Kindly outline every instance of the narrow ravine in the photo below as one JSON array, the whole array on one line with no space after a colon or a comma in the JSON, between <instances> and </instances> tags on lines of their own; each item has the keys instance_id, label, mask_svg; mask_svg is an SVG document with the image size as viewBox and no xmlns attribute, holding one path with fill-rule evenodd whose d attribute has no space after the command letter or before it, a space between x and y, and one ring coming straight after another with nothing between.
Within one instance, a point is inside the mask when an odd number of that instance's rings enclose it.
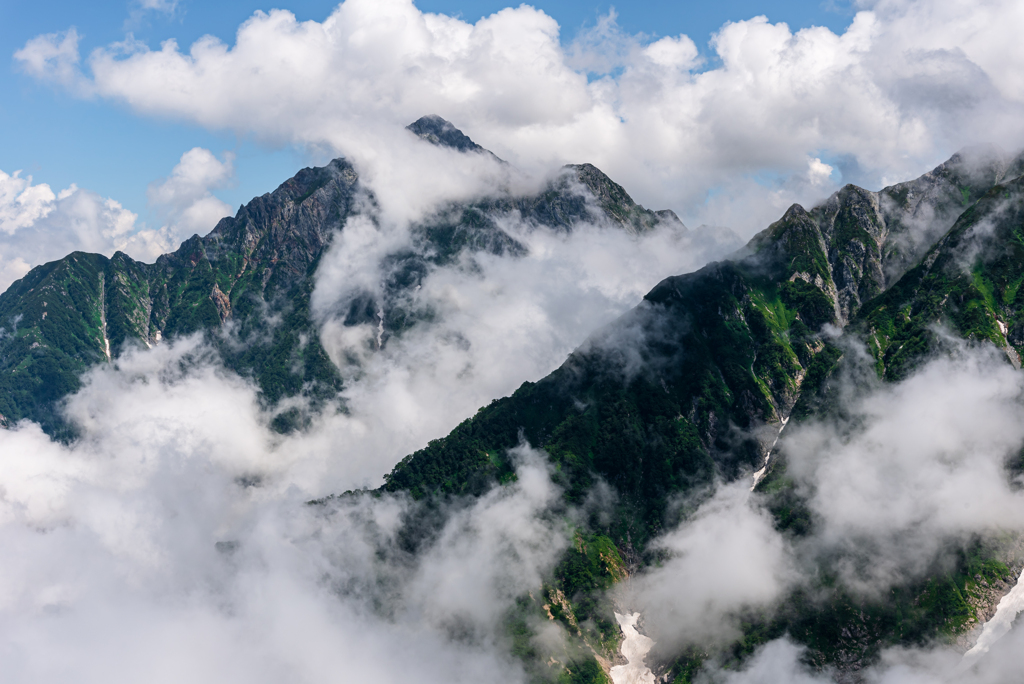
<instances>
[{"instance_id":1,"label":"narrow ravine","mask_svg":"<svg viewBox=\"0 0 1024 684\"><path fill-rule=\"evenodd\" d=\"M105 289L105 278L103 272L99 276L99 289L100 311L101 327L102 339L104 346L104 353L108 362L111 361L110 343L107 334L106 306Z\"/></svg>"},{"instance_id":2,"label":"narrow ravine","mask_svg":"<svg viewBox=\"0 0 1024 684\"><path fill-rule=\"evenodd\" d=\"M788 416L782 419L780 428L772 443L771 447L767 451L762 467L753 474L753 481L750 491L754 491L757 485L764 477L767 473L767 470L770 460L771 453L777 444L788 422L789 418Z\"/></svg>"},{"instance_id":3,"label":"narrow ravine","mask_svg":"<svg viewBox=\"0 0 1024 684\"><path fill-rule=\"evenodd\" d=\"M624 639L620 647L620 651L627 660L627 664L615 666L610 669L610 675L614 684L655 684L655 678L652 672L644 663L644 658L653 646L655 642L650 638L639 633L636 629L636 625L641 613L635 613L623 615L616 612L615 617L624 635Z\"/></svg>"}]
</instances>

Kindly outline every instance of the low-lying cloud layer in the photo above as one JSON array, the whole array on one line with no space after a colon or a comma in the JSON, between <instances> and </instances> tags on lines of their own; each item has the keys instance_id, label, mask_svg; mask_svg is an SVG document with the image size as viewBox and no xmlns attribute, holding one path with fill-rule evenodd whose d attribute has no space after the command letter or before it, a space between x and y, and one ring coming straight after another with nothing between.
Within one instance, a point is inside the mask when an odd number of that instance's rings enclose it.
<instances>
[{"instance_id":1,"label":"low-lying cloud layer","mask_svg":"<svg viewBox=\"0 0 1024 684\"><path fill-rule=\"evenodd\" d=\"M436 531L421 533L414 553L402 532L417 506L402 496L346 496L316 507L304 504L352 448L346 440L277 435L269 430L252 385L223 370L198 340L186 340L123 356L117 365L94 369L66 409L82 428L82 438L71 447L53 443L32 423L0 432L0 539L10 552L2 569L0 666L11 681L135 681L142 676L156 681L314 681L341 671L369 680L414 677L419 681L515 681L523 675L508 651L501 622L516 597L537 588L568 542L570 527L542 453L519 448L517 483L451 509ZM717 641L733 635L737 610L770 607L803 576L798 568L808 548L856 540L880 568L913 568L948 538L1019 527L988 505L1017 507L1021 499L997 464L1019 440L1010 424L1020 410L1020 375L987 350L964 350L962 358L937 360L900 386L878 389L852 403L862 425L822 450L824 425L810 425L794 431L788 453L795 474L813 489L812 506L825 522L803 550L780 537L744 481L724 486L659 543L669 560L619 587L618 599L644 609L645 629L663 645ZM826 681L801 665L799 648L783 641L770 643L739 672L708 674L718 682ZM959 655L943 649L889 652L868 679L880 682L932 681L960 663ZM995 682L1008 671L1020 634L1016 631L997 643L965 681ZM891 521L867 526L858 519L879 506ZM845 469L847 492L836 491L835 468ZM878 475L889 466L901 471L891 480ZM870 574L861 581L892 581Z\"/></svg>"},{"instance_id":2,"label":"low-lying cloud layer","mask_svg":"<svg viewBox=\"0 0 1024 684\"><path fill-rule=\"evenodd\" d=\"M1024 379L1002 352L988 345L973 349L961 343L953 356L935 360L904 382L847 398L848 417L838 424L827 422L796 426L784 438L789 473L805 484L811 508L820 520L819 539L827 547L838 548L864 565L848 568L848 582L866 582L883 591L889 583L921 573L948 541L966 541L974 534L1021 530L1024 517L1024 496L1009 478L1006 464L1024 444Z\"/></svg>"},{"instance_id":3,"label":"low-lying cloud layer","mask_svg":"<svg viewBox=\"0 0 1024 684\"><path fill-rule=\"evenodd\" d=\"M55 445L31 423L0 432L3 496L0 500L0 538L6 550L0 598L0 667L11 682L82 681L319 681L342 673L357 680L517 681L519 668L505 653L501 621L511 599L538 584L566 543L566 527L547 511L559 500L542 457L523 447L516 454L518 481L459 508L414 557L397 536L414 505L404 497L354 497L310 507L304 474L321 470L340 454L311 451L273 435L258 408L253 387L218 370L193 341L123 358L118 369L97 369L68 408L84 430L74 446ZM189 371L179 363L190 356Z\"/></svg>"}]
</instances>

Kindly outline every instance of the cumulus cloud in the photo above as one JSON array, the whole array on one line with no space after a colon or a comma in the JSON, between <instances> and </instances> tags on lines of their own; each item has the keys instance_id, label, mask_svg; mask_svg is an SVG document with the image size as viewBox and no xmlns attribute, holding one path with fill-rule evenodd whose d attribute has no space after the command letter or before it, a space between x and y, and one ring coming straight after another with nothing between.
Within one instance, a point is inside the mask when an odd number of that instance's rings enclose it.
<instances>
[{"instance_id":1,"label":"cumulus cloud","mask_svg":"<svg viewBox=\"0 0 1024 684\"><path fill-rule=\"evenodd\" d=\"M232 46L207 35L186 50L169 40L156 50L134 42L98 48L80 65L75 32L34 37L15 58L32 75L126 104L142 114L175 117L207 127L256 135L274 144L297 144L351 156L369 179L376 164L397 165L380 146L409 122L431 111L454 121L487 147L526 170L546 169L564 162L592 162L635 191L645 204L676 209L688 222L732 225L746 235L765 226L793 201L814 202L847 180L869 185L916 176L979 135L1013 147L1018 145L1024 55L1011 28L1022 9L1010 0L975 3L879 2L858 13L841 36L819 26L794 32L763 17L725 24L711 42L720 64L706 69L686 35L651 39L622 33L611 14L563 48L556 22L530 6L505 9L474 23L419 11L410 0L346 0L322 22L299 22L289 11L258 12L240 26ZM848 178L808 165L808 158L829 166L839 159ZM745 206L723 219L717 196Z\"/></svg>"},{"instance_id":2,"label":"cumulus cloud","mask_svg":"<svg viewBox=\"0 0 1024 684\"><path fill-rule=\"evenodd\" d=\"M17 230L28 226L52 212L56 197L47 184L32 185L32 177L20 178L21 171L16 171L12 176L0 171L0 230L8 235L12 235Z\"/></svg>"},{"instance_id":3,"label":"cumulus cloud","mask_svg":"<svg viewBox=\"0 0 1024 684\"><path fill-rule=\"evenodd\" d=\"M151 228L139 223L137 214L126 209L115 199L102 197L74 184L56 193L45 183L33 184L31 176L22 176L20 170L8 175L0 169L0 293L14 281L26 275L31 268L62 257L73 251L101 253L109 256L119 249L137 259L149 261L175 248L184 239L195 233L207 234L220 219L232 213L230 207L212 195L211 190L221 188L234 179L233 154L225 153L220 161L209 150L194 148L184 154L169 176L150 185L148 195L150 204L166 223L159 228Z\"/></svg>"},{"instance_id":4,"label":"cumulus cloud","mask_svg":"<svg viewBox=\"0 0 1024 684\"><path fill-rule=\"evenodd\" d=\"M72 185L56 193L45 183L33 184L31 176L22 177L18 171L10 175L0 170L0 291L4 290L15 280L23 276L34 266L62 257L74 250L111 253L116 249L128 249L151 259L161 252L149 248L145 241L146 236L136 233L136 214L127 210L118 202Z\"/></svg>"},{"instance_id":5,"label":"cumulus cloud","mask_svg":"<svg viewBox=\"0 0 1024 684\"><path fill-rule=\"evenodd\" d=\"M232 208L212 194L211 190L225 187L234 179L233 154L227 151L219 161L208 149L197 147L184 153L168 177L154 182L148 187L147 196L149 202L167 222L165 229L171 242L176 243L194 234L207 234L222 217L232 215Z\"/></svg>"}]
</instances>

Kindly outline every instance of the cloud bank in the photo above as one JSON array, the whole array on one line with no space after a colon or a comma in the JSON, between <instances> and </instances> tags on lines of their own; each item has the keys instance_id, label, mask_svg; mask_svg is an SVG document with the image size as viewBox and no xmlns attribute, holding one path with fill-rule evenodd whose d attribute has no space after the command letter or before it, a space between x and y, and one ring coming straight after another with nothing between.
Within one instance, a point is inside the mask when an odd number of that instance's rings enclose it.
<instances>
[{"instance_id":1,"label":"cloud bank","mask_svg":"<svg viewBox=\"0 0 1024 684\"><path fill-rule=\"evenodd\" d=\"M134 249L135 253L152 258L163 250L154 251L146 234L137 235L136 223L137 215L127 210L118 202L73 185L56 193L45 183L33 184L31 176L23 177L19 170L10 175L0 170L0 291L5 290L14 281L24 276L32 267L64 256L71 251L78 250L110 254L116 249Z\"/></svg>"},{"instance_id":2,"label":"cloud bank","mask_svg":"<svg viewBox=\"0 0 1024 684\"><path fill-rule=\"evenodd\" d=\"M293 144L353 158L367 177L386 152L377 149L408 122L435 112L454 122L482 144L525 170L549 169L566 162L592 162L636 192L643 204L676 209L688 222L730 225L746 236L775 219L792 201L814 202L848 180L871 186L917 176L963 145L983 139L1014 147L1024 142L1019 129L1024 55L1011 28L1024 20L1020 4L1009 0L931 3L899 0L866 4L841 36L819 26L794 32L763 17L725 24L712 40L713 62L702 62L693 40L682 34L652 41L620 32L611 15L564 47L555 21L529 5L505 9L472 24L453 17L420 12L410 0L346 0L321 22L299 22L288 10L258 12L240 26L232 46L207 35L186 49L169 39L156 50L132 40L97 48L82 58L75 30L33 37L14 57L25 72L81 95L124 103L142 115L175 118L205 127L255 135L272 144Z\"/></svg>"},{"instance_id":3,"label":"cloud bank","mask_svg":"<svg viewBox=\"0 0 1024 684\"><path fill-rule=\"evenodd\" d=\"M270 432L250 384L223 372L194 340L123 357L118 368L95 369L67 409L83 428L82 439L71 447L53 443L31 423L0 432L0 538L6 550L0 595L0 667L11 682L87 681L321 681L341 673L361 680L474 681L519 681L522 670L505 652L501 623L511 599L538 583L566 543L566 528L549 510L559 500L542 457L525 447L517 451L518 481L455 509L434 535L417 538L420 554L409 554L406 520L417 515L417 505L403 497L350 496L321 506L308 506L305 473L321 471L337 451L315 452Z\"/></svg>"}]
</instances>

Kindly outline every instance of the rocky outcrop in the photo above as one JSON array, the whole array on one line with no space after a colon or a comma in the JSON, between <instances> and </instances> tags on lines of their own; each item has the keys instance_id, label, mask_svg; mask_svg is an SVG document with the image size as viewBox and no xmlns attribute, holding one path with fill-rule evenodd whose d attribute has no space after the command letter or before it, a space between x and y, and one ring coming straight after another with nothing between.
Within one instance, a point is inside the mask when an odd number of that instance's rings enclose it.
<instances>
[{"instance_id":1,"label":"rocky outcrop","mask_svg":"<svg viewBox=\"0 0 1024 684\"><path fill-rule=\"evenodd\" d=\"M453 149L461 152L492 153L476 143L452 124L438 115L427 115L410 124L407 129L426 141L436 145Z\"/></svg>"}]
</instances>

